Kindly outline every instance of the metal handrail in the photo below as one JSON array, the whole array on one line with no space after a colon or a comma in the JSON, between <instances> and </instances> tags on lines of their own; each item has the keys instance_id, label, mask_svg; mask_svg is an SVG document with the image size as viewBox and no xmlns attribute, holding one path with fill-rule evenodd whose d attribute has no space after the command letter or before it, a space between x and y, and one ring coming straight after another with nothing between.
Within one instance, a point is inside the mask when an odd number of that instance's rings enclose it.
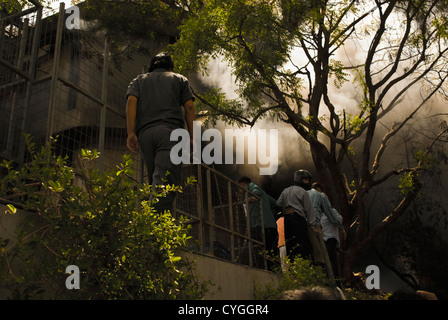
<instances>
[{"instance_id":1,"label":"metal handrail","mask_svg":"<svg viewBox=\"0 0 448 320\"><path fill-rule=\"evenodd\" d=\"M245 257L250 267L260 267L266 269L267 265L265 249L265 241L264 228L261 228L261 239L257 239L251 234L250 217L246 208L248 204L247 195L253 198L260 203L260 217L261 225L263 225L263 215L262 211L261 198L257 195L247 190L242 189L236 182L217 170L204 164L190 164L183 167L184 172L195 165L197 183L194 189L194 195L178 194L175 206L175 216L180 215L185 216L189 219L188 223L197 227L198 231L194 240L199 241L198 253L214 256L214 243L218 237L214 235L217 232L223 232L228 239L225 244L226 248L230 251L230 261L238 264L237 260L241 258L241 255L235 253L237 240L243 241L247 247L249 254ZM242 206L244 211L245 227L243 233L235 229L235 214L232 209L237 206ZM187 198L191 201L191 197L195 197L197 206L193 208L194 212L188 212L181 206L181 202ZM214 180L216 188L222 187L218 192L223 192L227 193L227 199L222 199L219 195L213 198L213 186L211 182L212 173L214 176ZM259 253L263 255L263 266L255 265L253 257ZM215 222L214 218L220 216L225 216L225 226ZM232 195L236 192L240 192L245 194L244 199L235 199ZM255 249L257 247L261 248L257 254ZM216 214L218 209L221 214ZM214 201L220 204L213 204ZM205 178L203 174L205 171ZM205 202L205 209L203 205ZM240 245L239 249L242 250Z\"/></svg>"}]
</instances>

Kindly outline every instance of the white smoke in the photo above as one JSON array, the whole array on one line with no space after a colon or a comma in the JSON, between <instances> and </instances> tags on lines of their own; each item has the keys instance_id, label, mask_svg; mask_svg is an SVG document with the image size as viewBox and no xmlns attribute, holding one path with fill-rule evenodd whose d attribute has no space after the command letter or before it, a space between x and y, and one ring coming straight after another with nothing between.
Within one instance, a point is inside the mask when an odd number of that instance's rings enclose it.
<instances>
[{"instance_id":1,"label":"white smoke","mask_svg":"<svg viewBox=\"0 0 448 320\"><path fill-rule=\"evenodd\" d=\"M266 118L258 121L252 129L278 129L278 176L286 172L289 174L300 167L313 171L313 166L309 146L289 124ZM343 111L348 116L354 116L359 114L362 103L362 89L356 79L356 73L354 69L345 71L347 80L341 84L337 85L335 75L330 78L328 87L330 99L340 117L341 123ZM376 133L376 139L372 151L376 151L382 138L392 127L395 123L399 123L419 104L427 93L427 89L420 85L416 85L402 96L392 110L378 122ZM208 74L200 77L201 81L210 86L221 89L229 100L238 98L238 84L227 63L221 58L209 60L208 69ZM341 47L332 58L345 66L362 66L365 60L370 42L367 39L363 42L351 40ZM442 113L446 102L434 98L429 101L420 114L415 116L413 120L409 122L409 126L421 117L426 118L431 114ZM259 175L259 165L238 165L236 169L239 175L247 175L261 183L266 178ZM305 58L299 49L291 54L293 62L284 66L296 71L295 65L302 66ZM383 102L384 109L398 92L409 84L411 78L395 86ZM388 169L390 169L390 161L394 161L397 167L402 161L395 150L388 150L389 154L384 156ZM324 123L328 128L329 111L322 101L320 116L321 115ZM222 122L218 122L216 128L223 130L230 127ZM304 88L302 92L303 96L308 96L308 88ZM403 66L397 74L405 71ZM323 142L326 138L320 133ZM377 69L382 68L382 65L378 64ZM363 73L363 66L359 69ZM354 147L360 146L354 143Z\"/></svg>"},{"instance_id":2,"label":"white smoke","mask_svg":"<svg viewBox=\"0 0 448 320\"><path fill-rule=\"evenodd\" d=\"M251 130L257 133L260 130L266 130L268 137L270 130L277 130L278 134L277 157L273 158L269 145L269 137L267 143L267 149L266 156L268 156L272 166L274 160L278 169L274 175L290 174L290 167L294 170L298 169L298 166L307 167L311 166L312 162L308 145L301 139L296 131L288 124L267 118L264 118L257 121L253 127L245 126L241 127L242 130ZM207 68L207 73L199 77L200 81L210 87L219 88L225 94L227 99L237 99L239 88L234 75L232 74L231 67L222 59L216 58L209 61ZM260 175L260 169L267 167L259 162L259 158L256 164L250 164L247 162L248 152L248 146L258 143L254 138L259 136L255 134L247 142L244 152L245 160L244 164L237 164L233 166L234 173L238 176L248 176L260 185L271 175ZM237 127L228 125L222 121L218 121L214 128L218 129L224 134L225 129L237 129ZM237 153L242 150L234 150ZM235 153L235 158L239 155Z\"/></svg>"}]
</instances>

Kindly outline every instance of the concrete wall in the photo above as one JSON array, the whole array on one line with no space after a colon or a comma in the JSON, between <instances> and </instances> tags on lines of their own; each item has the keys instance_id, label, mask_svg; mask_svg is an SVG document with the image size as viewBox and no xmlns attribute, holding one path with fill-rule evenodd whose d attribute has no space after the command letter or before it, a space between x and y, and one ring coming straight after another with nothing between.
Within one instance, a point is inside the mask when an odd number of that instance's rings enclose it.
<instances>
[{"instance_id":1,"label":"concrete wall","mask_svg":"<svg viewBox=\"0 0 448 320\"><path fill-rule=\"evenodd\" d=\"M269 284L273 287L277 287L281 279L279 275L274 273L258 269L251 268L247 266L235 264L229 262L221 259L203 255L195 254L185 253L185 257L190 261L194 262L194 272L202 282L209 281L212 285L204 298L207 300L250 300L255 298L254 293L255 285L264 288L265 284ZM12 240L8 245L8 247L15 244L15 230L26 212L21 210L15 215L5 213L7 209L6 205L0 204L0 238ZM5 299L11 293L0 288L0 299Z\"/></svg>"},{"instance_id":2,"label":"concrete wall","mask_svg":"<svg viewBox=\"0 0 448 320\"><path fill-rule=\"evenodd\" d=\"M195 262L195 271L201 281L209 281L213 284L204 299L211 300L248 300L255 299L254 293L255 285L263 287L267 284L277 288L282 278L277 274L268 271L252 268L247 266L234 264L227 261L212 257L195 254L187 254L187 258Z\"/></svg>"}]
</instances>

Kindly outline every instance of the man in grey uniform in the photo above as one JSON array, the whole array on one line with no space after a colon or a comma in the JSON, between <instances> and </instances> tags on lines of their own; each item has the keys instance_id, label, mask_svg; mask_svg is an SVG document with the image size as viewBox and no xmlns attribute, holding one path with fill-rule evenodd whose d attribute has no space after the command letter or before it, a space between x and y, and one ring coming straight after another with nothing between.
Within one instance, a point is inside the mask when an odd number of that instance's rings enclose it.
<instances>
[{"instance_id":1,"label":"man in grey uniform","mask_svg":"<svg viewBox=\"0 0 448 320\"><path fill-rule=\"evenodd\" d=\"M307 170L297 170L294 174L294 185L283 190L276 203L278 206L282 207L282 211L284 215L284 227L287 255L292 260L297 254L304 258L310 259L312 254L312 249L308 233L308 224L313 230L317 226L317 222L312 201L306 190L311 184L310 180L311 176Z\"/></svg>"},{"instance_id":2,"label":"man in grey uniform","mask_svg":"<svg viewBox=\"0 0 448 320\"><path fill-rule=\"evenodd\" d=\"M181 75L173 72L174 64L169 54L165 53L159 53L152 60L147 73L141 74L131 81L126 94L127 99L126 110L128 139L127 137L127 147L136 154L140 147L147 170L149 183L155 186L170 184L179 185L181 177L181 164L175 165L171 162L170 155L171 148L178 142L169 140L172 131L179 128L185 128L184 117L191 140L193 136L193 123L195 119L194 104L194 98L189 85L188 79ZM166 210L171 210L175 197L175 193L171 192L166 197L160 198L154 208L159 212ZM186 110L184 116L181 106Z\"/></svg>"}]
</instances>

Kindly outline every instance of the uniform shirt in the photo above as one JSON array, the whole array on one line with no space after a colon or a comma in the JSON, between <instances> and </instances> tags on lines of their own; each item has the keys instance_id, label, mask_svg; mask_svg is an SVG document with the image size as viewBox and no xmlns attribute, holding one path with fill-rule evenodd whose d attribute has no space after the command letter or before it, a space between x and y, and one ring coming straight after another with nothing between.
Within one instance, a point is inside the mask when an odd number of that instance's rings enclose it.
<instances>
[{"instance_id":1,"label":"uniform shirt","mask_svg":"<svg viewBox=\"0 0 448 320\"><path fill-rule=\"evenodd\" d=\"M194 99L187 78L179 74L159 68L149 73L141 74L131 81L127 90L126 97L132 95L138 98L136 118L136 127L135 129L137 134L144 128L161 124L165 124L173 128L185 128L184 117L181 106L190 99Z\"/></svg>"},{"instance_id":2,"label":"uniform shirt","mask_svg":"<svg viewBox=\"0 0 448 320\"><path fill-rule=\"evenodd\" d=\"M338 219L332 208L327 196L324 194L314 189L312 189L307 191L313 203L317 221L321 225L321 220L324 216L328 219L330 223L331 223L342 230L342 223Z\"/></svg>"},{"instance_id":3,"label":"uniform shirt","mask_svg":"<svg viewBox=\"0 0 448 320\"><path fill-rule=\"evenodd\" d=\"M299 186L293 185L283 190L276 203L277 205L282 207L284 212L287 207L292 207L296 213L306 219L311 226L315 226L316 222L316 218L313 204L309 195L306 190Z\"/></svg>"},{"instance_id":4,"label":"uniform shirt","mask_svg":"<svg viewBox=\"0 0 448 320\"><path fill-rule=\"evenodd\" d=\"M272 211L272 207L275 206L275 200L257 185L252 182L247 185L247 189L251 192L257 195L261 198L261 202L263 211L263 218L264 228L276 228L275 216L275 212ZM255 201L253 202L249 202L249 212L251 220L251 227L256 227L261 224L260 205L260 201Z\"/></svg>"}]
</instances>

